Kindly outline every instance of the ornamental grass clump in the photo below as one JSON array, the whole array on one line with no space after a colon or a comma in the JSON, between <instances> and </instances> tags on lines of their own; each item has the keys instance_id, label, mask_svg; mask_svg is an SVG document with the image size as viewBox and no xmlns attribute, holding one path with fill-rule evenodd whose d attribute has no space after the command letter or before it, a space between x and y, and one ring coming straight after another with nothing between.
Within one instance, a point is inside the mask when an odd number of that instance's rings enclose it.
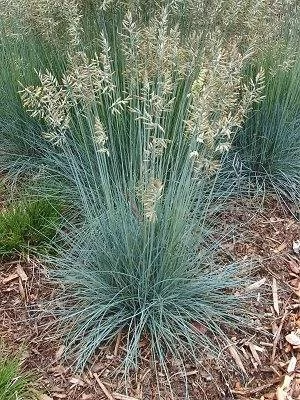
<instances>
[{"instance_id":1,"label":"ornamental grass clump","mask_svg":"<svg viewBox=\"0 0 300 400\"><path fill-rule=\"evenodd\" d=\"M105 343L112 343L120 332L126 351L121 364L127 375L140 364L142 355L140 345L142 339L147 341L153 363L164 372L168 371L167 360L175 359L180 361L180 368L184 369L184 359L189 359L198 364L205 355L216 356L222 346L228 344L228 334L250 327L251 314L248 309L250 296L242 290L249 282L249 267L235 263L225 266L213 261L212 252L216 252L216 239L202 228L200 221L204 214L195 216L196 212L191 210L191 198L181 191L186 181L178 184L170 187L164 192L164 198L158 199L157 192L161 192L161 186L155 193L143 214L133 210L131 204L123 197L116 199L117 204L104 210L96 217L91 209L91 215L83 226L69 234L65 241L65 247L60 247L58 256L49 259L52 278L65 288L56 299L63 307L54 309L61 318L68 355L72 355L76 367L82 370L100 346ZM180 179L189 179L183 175Z\"/></svg>"},{"instance_id":2,"label":"ornamental grass clump","mask_svg":"<svg viewBox=\"0 0 300 400\"><path fill-rule=\"evenodd\" d=\"M4 24L2 5L0 3L0 61L1 65L0 78L0 95L3 100L0 105L0 172L3 177L15 179L22 176L34 173L41 167L44 155L50 148L49 143L42 138L43 124L31 118L24 108L19 93L21 82L26 82L26 86L39 82L36 72L50 66L57 74L63 67L63 58L58 51L47 43L43 42L42 38L32 34L19 33L19 27L16 23L10 26L14 33L10 32ZM6 5L6 11L11 10L10 5Z\"/></svg>"},{"instance_id":3,"label":"ornamental grass clump","mask_svg":"<svg viewBox=\"0 0 300 400\"><path fill-rule=\"evenodd\" d=\"M287 199L299 205L300 195L300 89L299 85L300 73L300 67L299 58L290 61L287 54L278 68L269 67L264 94L265 98L258 107L253 110L236 137L230 156L234 158L234 162L238 169L240 177L249 183L251 190L269 191L275 193L283 200Z\"/></svg>"},{"instance_id":4,"label":"ornamental grass clump","mask_svg":"<svg viewBox=\"0 0 300 400\"><path fill-rule=\"evenodd\" d=\"M44 175L61 183L61 194L77 208L77 221L70 221L59 245L54 248L55 257L48 257L51 277L61 284L55 303L62 306L54 309L62 322L67 351L73 355L76 367L82 370L101 344L113 341L121 331L124 336L126 352L122 365L127 376L132 368L137 368L141 358L139 342L146 337L153 361L158 362L164 372L168 372L167 357L175 357L184 369L184 357L192 357L195 363L200 352L214 354L228 341L228 334L235 329L241 329L249 322L250 314L245 306L250 295L242 289L248 284L249 269L237 264L223 265L215 258L220 240L213 235L214 217L227 193L215 193L213 183L224 153L228 150L233 132L242 122L254 101L259 101L263 85L263 73L259 72L249 86L243 84L242 71L249 56L249 52L242 53L234 42L225 47L213 37L209 51L199 44L200 38L193 33L189 40L183 41L178 26L170 28L168 8L162 8L160 15L153 16L147 24L140 22L138 14L127 12L121 25L112 31L104 25L99 37L102 51L90 57L80 46L71 47L65 72L59 78L47 70L38 73L39 84L20 87L20 96L30 115L46 125L42 135L54 147L45 160Z\"/></svg>"}]
</instances>

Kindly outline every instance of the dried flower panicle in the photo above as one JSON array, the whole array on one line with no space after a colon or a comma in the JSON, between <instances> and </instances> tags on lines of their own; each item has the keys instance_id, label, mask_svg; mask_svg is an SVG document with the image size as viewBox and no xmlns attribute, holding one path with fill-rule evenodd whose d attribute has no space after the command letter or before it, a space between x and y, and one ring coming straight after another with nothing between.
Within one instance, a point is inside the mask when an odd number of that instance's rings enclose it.
<instances>
[{"instance_id":1,"label":"dried flower panicle","mask_svg":"<svg viewBox=\"0 0 300 400\"><path fill-rule=\"evenodd\" d=\"M258 54L266 54L271 49L277 48L280 49L286 41L286 35L294 31L296 26L299 26L299 0L278 0L274 1L264 0L251 0L247 1L239 0L228 0L224 1L216 0L205 1L201 0L173 0L169 8L172 19L181 21L182 26L188 26L191 31L203 32L204 39L207 33L213 32L227 44L234 42L238 43L240 49L251 48Z\"/></svg>"},{"instance_id":2,"label":"dried flower panicle","mask_svg":"<svg viewBox=\"0 0 300 400\"><path fill-rule=\"evenodd\" d=\"M50 126L49 132L44 135L52 142L61 142L61 133L68 128L70 121L70 107L80 104L80 110L89 109L103 95L108 96L106 105L113 118L119 116L125 109L135 115L135 121L141 124L146 138L150 138L144 152L145 159L148 163L142 171L148 168L150 158L161 157L167 145L166 122L169 112L172 112L179 82L191 77L199 55L203 61L198 77L194 80L189 99L190 105L186 126L187 136L196 141L195 152L203 148L213 154L211 160L214 169L222 153L229 151L233 134L244 120L253 103L261 100L264 83L264 71L259 71L256 78L245 85L242 78L244 66L255 52L259 52L257 39L265 27L263 17L266 9L268 18L272 15L277 18L283 9L279 4L275 11L270 10L266 0L259 2L250 0L247 4L238 0L229 0L230 5L214 0L209 5L201 0L187 0L182 8L182 0L175 0L167 7L157 8L155 12L149 13L150 19L147 24L141 21L139 12L133 12L140 7L140 2L122 2L123 9L128 11L124 18L120 36L121 46L124 52L124 86L119 88L109 44L104 34L101 35L102 52L91 59L85 53L78 50L80 40L81 26L80 1L72 0L62 0L61 5L61 20L67 21L66 26L70 48L69 60L71 64L59 83L48 72L40 76L41 86L24 88L22 96L25 105L33 116L45 119ZM100 121L95 121L95 127L97 146L107 152L105 145L107 139ZM191 12L188 28L183 37L182 27L176 16L181 10L184 19L189 8ZM44 16L48 15L47 7L57 10L58 0L41 0L39 7L46 3ZM112 9L117 3L113 0L104 0L100 6L101 10ZM248 38L248 31L254 32L255 21L262 23L255 38ZM209 169L209 161L197 160L199 167ZM197 11L211 9L207 20ZM270 33L270 37L278 34L279 25ZM244 25L243 29L235 31L231 28ZM246 17L250 9L252 13L250 18ZM199 42L205 45L199 50ZM251 47L255 50L251 53L247 50ZM157 176L155 170L149 176ZM282 4L287 0L280 0Z\"/></svg>"},{"instance_id":3,"label":"dried flower panicle","mask_svg":"<svg viewBox=\"0 0 300 400\"><path fill-rule=\"evenodd\" d=\"M147 173L149 176L149 168L152 166L149 164L153 163L155 164L156 159L162 157L169 144L171 141L168 139L163 138L159 137L150 137L150 138L146 147L144 150L144 157L143 164L141 170L145 172L148 171ZM151 171L150 174L151 176Z\"/></svg>"},{"instance_id":4,"label":"dried flower panicle","mask_svg":"<svg viewBox=\"0 0 300 400\"><path fill-rule=\"evenodd\" d=\"M96 96L106 92L110 92L114 90L113 77L112 79L113 73L111 70L110 59L108 59L107 54L101 53L100 56L95 55L93 59L89 60L86 54L82 52L74 54L70 60L70 66L67 72L63 77L62 82L67 89L70 97L75 101L80 101L87 105L96 100Z\"/></svg>"},{"instance_id":5,"label":"dried flower panicle","mask_svg":"<svg viewBox=\"0 0 300 400\"><path fill-rule=\"evenodd\" d=\"M54 146L56 146L60 147L64 145L66 138L66 131L62 130L58 129L60 130L50 130L42 132L42 136L49 142Z\"/></svg>"},{"instance_id":6,"label":"dried flower panicle","mask_svg":"<svg viewBox=\"0 0 300 400\"><path fill-rule=\"evenodd\" d=\"M67 31L69 38L69 52L70 48L76 50L80 43L80 36L82 31L81 22L82 15L80 14L78 2L77 0L63 0L62 5L62 13L67 24Z\"/></svg>"},{"instance_id":7,"label":"dried flower panicle","mask_svg":"<svg viewBox=\"0 0 300 400\"><path fill-rule=\"evenodd\" d=\"M133 83L137 76L140 81L146 78L161 77L161 83L165 88L162 92L170 87L170 82L169 77L175 72L182 77L189 73L195 61L195 57L198 41L196 37L191 40L185 40L185 44L181 41L178 26L176 26L171 29L168 28L168 8L163 8L161 13L158 17L154 17L152 21L145 27L138 26L130 12L125 17L123 22L122 45L126 59L127 71Z\"/></svg>"},{"instance_id":8,"label":"dried flower panicle","mask_svg":"<svg viewBox=\"0 0 300 400\"><path fill-rule=\"evenodd\" d=\"M104 153L108 155L109 157L109 151L106 146L106 145L108 138L108 137L105 132L103 125L98 117L95 118L94 129L94 141L97 147L97 151L100 153Z\"/></svg>"},{"instance_id":9,"label":"dried flower panicle","mask_svg":"<svg viewBox=\"0 0 300 400\"><path fill-rule=\"evenodd\" d=\"M162 196L163 189L164 187L163 182L159 179L151 178L148 183L140 186L137 190L137 194L143 206L145 219L151 222L155 222L157 218L156 207L158 202Z\"/></svg>"},{"instance_id":10,"label":"dried flower panicle","mask_svg":"<svg viewBox=\"0 0 300 400\"><path fill-rule=\"evenodd\" d=\"M243 78L242 71L249 55L241 55L236 45L232 45L231 48L224 49L220 48L217 52L214 52L212 47L207 57L206 62L200 72L192 87L191 94L192 101L189 112L189 118L186 123L187 131L189 137L194 137L198 146L206 148L211 153L215 152L220 154L226 152L230 149L232 137L237 127L240 127L251 107L254 102L261 101L264 84L264 75L263 70L259 71L254 81L252 79L247 85L243 83ZM215 157L212 157L212 163L215 163Z\"/></svg>"},{"instance_id":11,"label":"dried flower panicle","mask_svg":"<svg viewBox=\"0 0 300 400\"><path fill-rule=\"evenodd\" d=\"M201 71L198 78L194 83L192 87L192 103L190 111L190 117L187 123L188 132L194 136L197 135L197 142L207 142L208 145L213 146L215 137L221 135L229 136L230 128L239 123L233 112L237 106L240 94L241 81L242 77L241 71L244 65L244 58L238 51L235 46L230 49L220 49L214 53L208 54L206 62Z\"/></svg>"},{"instance_id":12,"label":"dried flower panicle","mask_svg":"<svg viewBox=\"0 0 300 400\"><path fill-rule=\"evenodd\" d=\"M107 56L102 54L89 61L85 53L79 52L75 52L70 59L71 64L68 70L62 77L61 82L48 70L44 73L39 72L38 75L40 82L40 86L34 86L24 87L20 92L23 104L32 117L42 119L49 125L50 130L43 135L54 144L62 144L64 133L69 127L71 118L70 109L80 103L83 109L91 107L92 103L97 101L97 96L113 91L114 87L112 79L113 74L110 69L110 65ZM114 111L124 107L125 100L118 99L112 106ZM99 131L99 123L95 123L97 127L96 131Z\"/></svg>"},{"instance_id":13,"label":"dried flower panicle","mask_svg":"<svg viewBox=\"0 0 300 400\"><path fill-rule=\"evenodd\" d=\"M69 52L75 50L80 42L80 37L82 29L81 24L81 20L82 16L79 8L80 2L75 0L0 0L0 16L6 35L19 38L26 41L26 36L34 34L39 36L45 40L57 46L67 48Z\"/></svg>"},{"instance_id":14,"label":"dried flower panicle","mask_svg":"<svg viewBox=\"0 0 300 400\"><path fill-rule=\"evenodd\" d=\"M43 119L48 124L50 131L45 133L44 137L50 140L54 144L61 144L63 140L65 132L69 127L70 119L69 113L70 105L66 90L59 84L57 80L50 71L46 71L44 74L40 73L38 74L41 85L39 86L32 86L26 87L22 90L20 92L23 104L28 110L32 117Z\"/></svg>"},{"instance_id":15,"label":"dried flower panicle","mask_svg":"<svg viewBox=\"0 0 300 400\"><path fill-rule=\"evenodd\" d=\"M195 151L190 152L189 157L192 164L193 172L196 179L204 173L208 175L212 175L214 174L219 170L220 166L220 161L217 159L212 159L214 158L209 159L199 152L195 150Z\"/></svg>"},{"instance_id":16,"label":"dried flower panicle","mask_svg":"<svg viewBox=\"0 0 300 400\"><path fill-rule=\"evenodd\" d=\"M148 152L153 153L155 157L160 156L162 156L165 150L170 142L170 140L168 139L163 138L159 137L151 137L150 140L148 147Z\"/></svg>"}]
</instances>

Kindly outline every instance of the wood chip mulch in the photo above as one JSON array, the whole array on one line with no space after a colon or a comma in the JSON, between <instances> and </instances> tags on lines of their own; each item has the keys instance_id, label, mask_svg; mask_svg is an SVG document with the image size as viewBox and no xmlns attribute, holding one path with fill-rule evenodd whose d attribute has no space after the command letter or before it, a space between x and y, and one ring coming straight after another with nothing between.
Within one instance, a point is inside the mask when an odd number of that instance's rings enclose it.
<instances>
[{"instance_id":1,"label":"wood chip mulch","mask_svg":"<svg viewBox=\"0 0 300 400\"><path fill-rule=\"evenodd\" d=\"M296 241L300 239L300 223L280 207L275 200L270 199L261 211L254 206L237 203L220 216L225 224L240 226L230 238L224 249L231 260L251 260L259 266L256 271L255 281L249 290L257 290L256 310L260 314L257 319L258 328L257 332L232 336L230 345L220 355L220 360L207 359L197 366L187 362L186 369L190 396L190 400L227 400L231 399L242 400L258 399L263 400L300 400L300 256ZM48 281L46 269L33 259L3 263L0 269L0 337L8 347L16 351L22 350L24 368L34 372L36 379L35 383L41 392L40 400L152 400L161 399L183 400L185 381L176 365L176 360L170 360L174 365L174 373L171 378L172 394L163 372L159 376L161 392L156 385L157 378L147 357L147 349L145 348L145 362L133 376L131 382L125 382L122 378L122 371L118 370L124 352L121 337L113 345L102 348L83 374L76 374L63 356L64 346L48 327L49 317L46 319L35 312L42 306L44 301L55 297L56 288ZM226 358L227 364L221 361Z\"/></svg>"}]
</instances>

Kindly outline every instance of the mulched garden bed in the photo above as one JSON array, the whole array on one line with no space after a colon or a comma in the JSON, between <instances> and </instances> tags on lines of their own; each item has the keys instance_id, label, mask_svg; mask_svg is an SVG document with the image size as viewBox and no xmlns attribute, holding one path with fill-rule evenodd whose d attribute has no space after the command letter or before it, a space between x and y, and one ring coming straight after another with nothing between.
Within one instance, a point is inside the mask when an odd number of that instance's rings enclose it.
<instances>
[{"instance_id":1,"label":"mulched garden bed","mask_svg":"<svg viewBox=\"0 0 300 400\"><path fill-rule=\"evenodd\" d=\"M187 362L185 366L191 400L227 400L231 399L244 400L256 399L267 400L300 400L300 255L293 250L293 242L300 239L300 223L283 209L271 198L261 211L257 211L257 205L233 203L228 211L219 216L224 224L239 226L225 246L226 255L233 260L245 259L253 262L259 266L256 271L254 288L257 292L256 310L259 314L257 321L257 331L245 334L240 333L231 339L231 345L220 354L219 361L207 358L197 365ZM84 373L79 375L74 372L71 365L63 357L64 346L55 336L55 330L49 327L50 317L45 318L36 313L37 308L45 306L45 300L55 299L56 287L49 282L46 269L33 259L3 263L0 269L0 336L7 345L17 352L22 347L25 368L34 372L36 379L36 385L44 394L40 400L62 399L75 400L142 400L162 399L183 400L185 380L175 359L170 361L172 394L163 372L158 375L161 393L157 388L153 365L151 363L146 341L142 343L143 363L138 371L133 374L130 382L124 382L120 368L123 353L122 334L113 345L101 348Z\"/></svg>"}]
</instances>

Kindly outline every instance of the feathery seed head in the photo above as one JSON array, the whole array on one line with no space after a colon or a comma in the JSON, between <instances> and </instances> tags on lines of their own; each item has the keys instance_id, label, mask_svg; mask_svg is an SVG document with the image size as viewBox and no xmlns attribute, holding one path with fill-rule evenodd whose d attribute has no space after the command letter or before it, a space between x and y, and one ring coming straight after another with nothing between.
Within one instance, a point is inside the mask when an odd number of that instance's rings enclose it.
<instances>
[{"instance_id":1,"label":"feathery seed head","mask_svg":"<svg viewBox=\"0 0 300 400\"><path fill-rule=\"evenodd\" d=\"M94 140L97 147L97 151L100 153L106 153L109 157L109 151L105 146L108 139L108 137L105 132L102 124L98 116L95 118L94 131Z\"/></svg>"},{"instance_id":2,"label":"feathery seed head","mask_svg":"<svg viewBox=\"0 0 300 400\"><path fill-rule=\"evenodd\" d=\"M162 181L153 177L147 184L142 185L137 188L137 194L143 206L145 219L151 222L155 222L157 218L156 210L156 206L158 202L162 196L164 185Z\"/></svg>"}]
</instances>

